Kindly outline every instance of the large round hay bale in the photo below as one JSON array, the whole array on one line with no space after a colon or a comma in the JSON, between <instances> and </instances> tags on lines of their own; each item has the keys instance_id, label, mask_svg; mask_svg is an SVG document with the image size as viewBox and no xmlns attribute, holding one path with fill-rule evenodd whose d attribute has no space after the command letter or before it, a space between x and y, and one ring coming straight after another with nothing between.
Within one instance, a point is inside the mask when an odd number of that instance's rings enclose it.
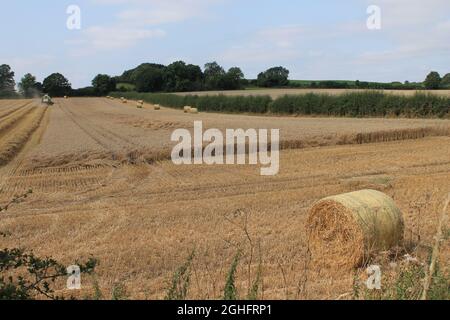
<instances>
[{"instance_id":1,"label":"large round hay bale","mask_svg":"<svg viewBox=\"0 0 450 320\"><path fill-rule=\"evenodd\" d=\"M351 269L366 263L368 258L375 252L388 250L398 245L403 238L404 228L404 223L401 211L397 207L392 199L383 193L373 190L363 190L355 192L333 196L319 201L311 208L307 223L309 246L313 263L326 268L333 268L341 270L345 268Z\"/></svg>"},{"instance_id":2,"label":"large round hay bale","mask_svg":"<svg viewBox=\"0 0 450 320\"><path fill-rule=\"evenodd\" d=\"M155 105L154 106L154 110L160 110L161 108L162 107L158 104L157 104Z\"/></svg>"},{"instance_id":3,"label":"large round hay bale","mask_svg":"<svg viewBox=\"0 0 450 320\"><path fill-rule=\"evenodd\" d=\"M185 106L184 109L184 113L189 113L192 108L193 107L187 106Z\"/></svg>"},{"instance_id":4,"label":"large round hay bale","mask_svg":"<svg viewBox=\"0 0 450 320\"><path fill-rule=\"evenodd\" d=\"M189 111L190 114L198 114L198 109L196 108L191 108Z\"/></svg>"}]
</instances>

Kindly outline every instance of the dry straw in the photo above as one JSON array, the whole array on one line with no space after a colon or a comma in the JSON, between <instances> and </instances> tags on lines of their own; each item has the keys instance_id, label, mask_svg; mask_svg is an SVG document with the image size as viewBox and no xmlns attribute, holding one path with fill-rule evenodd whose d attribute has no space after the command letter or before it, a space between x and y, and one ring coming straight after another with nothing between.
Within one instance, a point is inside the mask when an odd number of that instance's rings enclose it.
<instances>
[{"instance_id":1,"label":"dry straw","mask_svg":"<svg viewBox=\"0 0 450 320\"><path fill-rule=\"evenodd\" d=\"M310 250L313 263L325 268L333 268L337 270L351 269L366 263L368 258L376 251L387 250L398 245L403 238L404 223L401 211L397 208L392 198L378 191L372 190L363 190L355 192L329 197L319 201L311 208L307 224Z\"/></svg>"},{"instance_id":2,"label":"dry straw","mask_svg":"<svg viewBox=\"0 0 450 320\"><path fill-rule=\"evenodd\" d=\"M154 110L160 110L161 108L162 107L158 104L157 104L155 105L154 106Z\"/></svg>"},{"instance_id":3,"label":"dry straw","mask_svg":"<svg viewBox=\"0 0 450 320\"><path fill-rule=\"evenodd\" d=\"M190 108L189 113L192 114L198 114L198 109L196 108Z\"/></svg>"},{"instance_id":4,"label":"dry straw","mask_svg":"<svg viewBox=\"0 0 450 320\"><path fill-rule=\"evenodd\" d=\"M192 108L193 107L187 106L185 106L184 109L184 113L189 113Z\"/></svg>"}]
</instances>

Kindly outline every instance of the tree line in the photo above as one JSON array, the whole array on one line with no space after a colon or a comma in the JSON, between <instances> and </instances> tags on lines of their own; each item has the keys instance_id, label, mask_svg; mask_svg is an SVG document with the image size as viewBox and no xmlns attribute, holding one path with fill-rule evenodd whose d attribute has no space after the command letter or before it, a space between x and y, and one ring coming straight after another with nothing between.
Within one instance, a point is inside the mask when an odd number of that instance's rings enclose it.
<instances>
[{"instance_id":1,"label":"tree line","mask_svg":"<svg viewBox=\"0 0 450 320\"><path fill-rule=\"evenodd\" d=\"M183 92L213 90L236 90L250 87L273 88L339 88L374 89L433 89L450 88L450 72L441 78L440 74L433 71L428 75L423 83L396 82L388 83L362 82L358 80L354 82L350 81L289 81L289 70L283 67L273 67L259 74L257 79L247 80L239 67L233 67L226 70L216 62L206 63L203 69L199 66L186 63L182 61L178 61L166 66L162 64L144 63L133 69L127 70L120 76L112 76L104 74L98 74L92 81L92 86L78 89L73 89L68 79L60 73L54 73L45 78L42 82L37 81L36 77L29 73L23 76L17 86L14 79L15 74L7 64L0 65L0 98L6 98L23 97L30 98L39 96L45 93L55 97L68 95L73 96L103 96L114 91L135 91L143 93L148 92Z\"/></svg>"}]
</instances>

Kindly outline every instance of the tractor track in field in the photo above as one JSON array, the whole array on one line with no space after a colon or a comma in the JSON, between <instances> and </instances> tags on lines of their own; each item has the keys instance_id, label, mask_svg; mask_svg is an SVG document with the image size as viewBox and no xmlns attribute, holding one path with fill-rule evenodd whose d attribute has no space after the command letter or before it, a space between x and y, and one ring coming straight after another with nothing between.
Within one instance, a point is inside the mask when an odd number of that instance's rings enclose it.
<instances>
[{"instance_id":1,"label":"tractor track in field","mask_svg":"<svg viewBox=\"0 0 450 320\"><path fill-rule=\"evenodd\" d=\"M131 145L137 148L143 147L129 139L125 138L102 126L98 124L94 124L88 117L80 113L81 112L76 113L63 106L60 106L61 110L85 133L94 140L107 151L115 151L119 149L125 150L129 150Z\"/></svg>"},{"instance_id":2,"label":"tractor track in field","mask_svg":"<svg viewBox=\"0 0 450 320\"><path fill-rule=\"evenodd\" d=\"M31 102L27 102L27 103L16 104L6 107L1 108L0 117L0 122L2 121L10 115L27 106L31 104Z\"/></svg>"},{"instance_id":3,"label":"tractor track in field","mask_svg":"<svg viewBox=\"0 0 450 320\"><path fill-rule=\"evenodd\" d=\"M15 126L11 128L7 135L3 136L0 142L0 148L3 148L16 138L17 143L7 162L0 166L0 196L4 193L8 194L10 178L15 176L22 166L27 153L34 147L39 144L48 122L48 108L36 106L30 109L20 121L16 122Z\"/></svg>"},{"instance_id":4,"label":"tractor track in field","mask_svg":"<svg viewBox=\"0 0 450 320\"><path fill-rule=\"evenodd\" d=\"M28 116L30 112L33 112L36 107L30 106L31 107L25 106L23 107L18 108L20 109L15 110L8 115L0 119L0 130L1 140L4 140L6 136L7 138L8 133L18 125L24 118Z\"/></svg>"}]
</instances>

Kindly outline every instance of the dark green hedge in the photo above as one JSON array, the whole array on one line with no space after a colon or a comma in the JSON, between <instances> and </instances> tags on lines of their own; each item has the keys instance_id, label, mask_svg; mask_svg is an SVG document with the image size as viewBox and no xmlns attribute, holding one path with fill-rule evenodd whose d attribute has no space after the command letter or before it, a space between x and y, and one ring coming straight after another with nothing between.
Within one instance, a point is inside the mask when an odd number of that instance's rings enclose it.
<instances>
[{"instance_id":1,"label":"dark green hedge","mask_svg":"<svg viewBox=\"0 0 450 320\"><path fill-rule=\"evenodd\" d=\"M285 95L274 100L269 96L229 96L221 95L207 96L141 93L131 92L125 93L115 92L110 95L117 97L124 97L131 100L143 100L149 103L158 104L168 107L181 108L188 105L197 108L201 111L239 113L263 113L309 115L347 116L352 117L383 116L428 117L444 117L450 113L450 97L441 97L436 95L417 93L412 96L407 96L388 94L378 91L366 91L364 92L348 93L340 95L317 94L313 93L301 95Z\"/></svg>"}]
</instances>

